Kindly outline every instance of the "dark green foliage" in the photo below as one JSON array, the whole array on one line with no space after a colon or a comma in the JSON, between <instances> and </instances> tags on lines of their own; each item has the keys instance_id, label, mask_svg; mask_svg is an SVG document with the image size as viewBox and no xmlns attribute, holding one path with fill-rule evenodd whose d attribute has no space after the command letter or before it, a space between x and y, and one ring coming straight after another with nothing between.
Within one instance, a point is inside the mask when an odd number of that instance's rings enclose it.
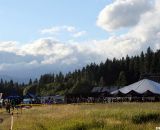
<instances>
[{"instance_id":1,"label":"dark green foliage","mask_svg":"<svg viewBox=\"0 0 160 130\"><path fill-rule=\"evenodd\" d=\"M77 81L74 85L71 91L71 93L79 94L83 93L82 94L84 93L85 94L86 92L86 94L91 92L89 91L91 91L93 87L91 85L87 80L82 80L84 81Z\"/></svg>"},{"instance_id":2,"label":"dark green foliage","mask_svg":"<svg viewBox=\"0 0 160 130\"><path fill-rule=\"evenodd\" d=\"M16 81L15 84L12 80L8 81L3 81L3 79L1 79L0 84L0 92L4 93L3 96L6 97L10 95L14 96L18 95L22 95L23 94L23 90L25 86L24 83L20 84L19 85Z\"/></svg>"},{"instance_id":3,"label":"dark green foliage","mask_svg":"<svg viewBox=\"0 0 160 130\"><path fill-rule=\"evenodd\" d=\"M146 113L142 113L138 115L132 117L132 122L136 124L139 124L151 122L160 122L160 114L154 113L150 113L144 114Z\"/></svg>"},{"instance_id":4,"label":"dark green foliage","mask_svg":"<svg viewBox=\"0 0 160 130\"><path fill-rule=\"evenodd\" d=\"M126 76L124 71L121 71L118 78L117 85L120 86L125 86L127 83Z\"/></svg>"}]
</instances>

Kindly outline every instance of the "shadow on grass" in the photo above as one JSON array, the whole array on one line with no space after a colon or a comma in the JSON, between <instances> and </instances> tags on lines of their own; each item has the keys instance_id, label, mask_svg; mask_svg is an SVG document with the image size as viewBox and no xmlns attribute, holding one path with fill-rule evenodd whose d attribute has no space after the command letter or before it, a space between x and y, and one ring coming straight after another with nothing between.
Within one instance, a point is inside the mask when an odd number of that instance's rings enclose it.
<instances>
[{"instance_id":1,"label":"shadow on grass","mask_svg":"<svg viewBox=\"0 0 160 130\"><path fill-rule=\"evenodd\" d=\"M75 125L71 126L68 128L64 128L64 130L86 130L94 128L104 128L105 124L103 120L93 120L92 122L88 123L87 122L77 123Z\"/></svg>"},{"instance_id":2,"label":"shadow on grass","mask_svg":"<svg viewBox=\"0 0 160 130\"><path fill-rule=\"evenodd\" d=\"M39 123L37 123L37 125L39 129L40 130L48 130L43 124Z\"/></svg>"},{"instance_id":3,"label":"shadow on grass","mask_svg":"<svg viewBox=\"0 0 160 130\"><path fill-rule=\"evenodd\" d=\"M146 113L142 113L137 115L136 115L132 117L132 122L136 124L139 124L151 122L160 122L160 114L156 113L150 113L144 114Z\"/></svg>"}]
</instances>

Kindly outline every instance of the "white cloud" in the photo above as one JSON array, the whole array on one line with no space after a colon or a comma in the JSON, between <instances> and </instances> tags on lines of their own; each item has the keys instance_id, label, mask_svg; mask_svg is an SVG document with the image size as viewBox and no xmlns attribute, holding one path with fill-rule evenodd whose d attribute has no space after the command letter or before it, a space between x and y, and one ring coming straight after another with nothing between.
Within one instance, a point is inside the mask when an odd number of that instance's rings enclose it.
<instances>
[{"instance_id":1,"label":"white cloud","mask_svg":"<svg viewBox=\"0 0 160 130\"><path fill-rule=\"evenodd\" d=\"M72 33L76 32L76 28L73 26L62 26L62 29L64 29L68 32Z\"/></svg>"},{"instance_id":2,"label":"white cloud","mask_svg":"<svg viewBox=\"0 0 160 130\"><path fill-rule=\"evenodd\" d=\"M78 38L76 37L80 37L86 34L86 31L82 31L78 32L77 31L74 35L73 33L73 37Z\"/></svg>"},{"instance_id":3,"label":"white cloud","mask_svg":"<svg viewBox=\"0 0 160 130\"><path fill-rule=\"evenodd\" d=\"M69 26L63 25L65 26L54 26L50 28L43 29L40 31L42 35L43 34L57 34L63 31L70 32L71 33L76 32L76 28L73 26Z\"/></svg>"},{"instance_id":4,"label":"white cloud","mask_svg":"<svg viewBox=\"0 0 160 130\"><path fill-rule=\"evenodd\" d=\"M61 63L62 65L66 64L67 65L73 65L74 64L75 65L78 61L79 60L75 57L69 57L71 58L64 59Z\"/></svg>"},{"instance_id":5,"label":"white cloud","mask_svg":"<svg viewBox=\"0 0 160 130\"><path fill-rule=\"evenodd\" d=\"M61 28L59 27L54 27L50 28L44 29L40 31L42 35L43 34L56 34L60 32Z\"/></svg>"},{"instance_id":6,"label":"white cloud","mask_svg":"<svg viewBox=\"0 0 160 130\"><path fill-rule=\"evenodd\" d=\"M99 26L104 29L108 31L111 31L125 27L129 27L133 26L137 24L141 18L141 15L147 11L151 9L152 9L153 4L153 0L116 0L111 4L106 6L100 13L98 17L97 24Z\"/></svg>"},{"instance_id":7,"label":"white cloud","mask_svg":"<svg viewBox=\"0 0 160 130\"><path fill-rule=\"evenodd\" d=\"M72 37L77 38L85 35L86 33L87 32L83 30L83 31L80 30L73 26L69 26L63 25L65 26L56 26L49 28L43 29L39 32L41 32L41 34L58 35L59 34L60 35L64 33L70 33Z\"/></svg>"},{"instance_id":8,"label":"white cloud","mask_svg":"<svg viewBox=\"0 0 160 130\"><path fill-rule=\"evenodd\" d=\"M160 39L159 35L160 29L159 24L160 26L160 18L159 20L160 14L160 1L158 0L140 0L142 1L136 0L115 0L112 4L108 5L101 11L97 21L98 26L108 31L112 31L116 29L128 27L130 26L129 32L126 33L120 36L117 36L111 39L114 44L113 48L119 47L124 53L125 54L133 54L130 52L134 52L135 54L141 50L143 50L150 46L154 49L159 49ZM109 45L111 47L113 43Z\"/></svg>"},{"instance_id":9,"label":"white cloud","mask_svg":"<svg viewBox=\"0 0 160 130\"><path fill-rule=\"evenodd\" d=\"M19 43L15 41L7 41L5 42L0 42L0 51L11 52L16 52L18 49L18 45Z\"/></svg>"}]
</instances>

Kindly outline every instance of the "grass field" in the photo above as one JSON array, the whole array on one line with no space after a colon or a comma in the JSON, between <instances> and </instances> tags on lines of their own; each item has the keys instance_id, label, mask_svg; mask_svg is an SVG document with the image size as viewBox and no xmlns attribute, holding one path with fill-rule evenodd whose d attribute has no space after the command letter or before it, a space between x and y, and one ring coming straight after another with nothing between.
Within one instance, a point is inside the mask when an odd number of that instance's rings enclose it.
<instances>
[{"instance_id":1,"label":"grass field","mask_svg":"<svg viewBox=\"0 0 160 130\"><path fill-rule=\"evenodd\" d=\"M33 107L30 109L23 110L23 114L14 114L14 123L13 130L154 130L157 128L156 127L160 126L160 103L115 103L111 104L87 104L65 105L57 105L43 106L39 106ZM10 122L10 115L3 111L5 110L0 110L0 118L4 118L4 122L0 124L0 130L9 130Z\"/></svg>"}]
</instances>

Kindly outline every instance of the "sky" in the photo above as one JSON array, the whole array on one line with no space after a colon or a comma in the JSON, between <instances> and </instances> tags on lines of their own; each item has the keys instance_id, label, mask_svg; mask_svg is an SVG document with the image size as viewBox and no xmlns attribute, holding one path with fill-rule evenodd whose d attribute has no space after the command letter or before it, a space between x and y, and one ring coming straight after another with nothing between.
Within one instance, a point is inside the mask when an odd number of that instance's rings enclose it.
<instances>
[{"instance_id":1,"label":"sky","mask_svg":"<svg viewBox=\"0 0 160 130\"><path fill-rule=\"evenodd\" d=\"M21 78L21 79L34 78L46 73L57 73L61 71L65 73L82 67L92 62L98 63L103 62L108 58L112 59L114 57L119 58L124 57L128 54L130 56L140 54L141 51L145 51L149 46L154 50L160 49L160 1L158 0L84 0L86 1L78 0L29 0L25 1L19 0L0 0L0 75Z\"/></svg>"}]
</instances>

